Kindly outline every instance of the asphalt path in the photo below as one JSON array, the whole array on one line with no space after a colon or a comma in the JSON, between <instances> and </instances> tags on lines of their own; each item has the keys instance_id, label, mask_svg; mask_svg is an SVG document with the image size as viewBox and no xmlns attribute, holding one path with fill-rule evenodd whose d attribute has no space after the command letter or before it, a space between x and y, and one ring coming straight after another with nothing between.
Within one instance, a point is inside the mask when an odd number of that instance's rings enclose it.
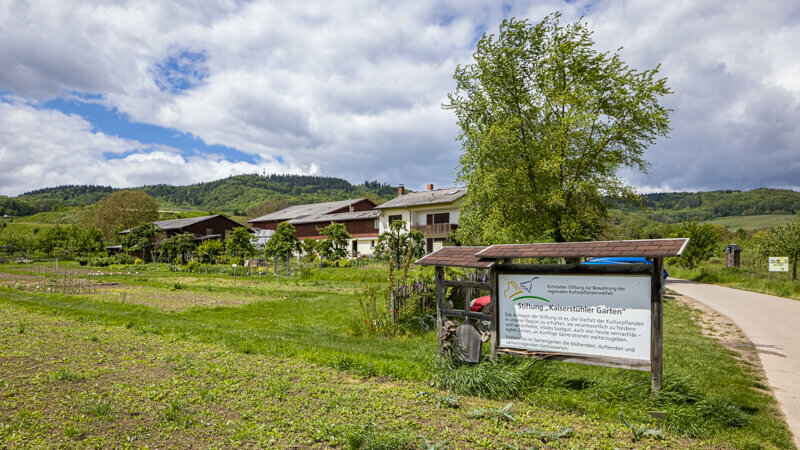
<instances>
[{"instance_id":1,"label":"asphalt path","mask_svg":"<svg viewBox=\"0 0 800 450\"><path fill-rule=\"evenodd\" d=\"M764 368L769 384L772 388L794 436L796 446L800 447L800 367L800 301L769 295L745 291L719 286L674 279L668 279L667 288L705 304L727 317L739 327L754 345Z\"/></svg>"}]
</instances>

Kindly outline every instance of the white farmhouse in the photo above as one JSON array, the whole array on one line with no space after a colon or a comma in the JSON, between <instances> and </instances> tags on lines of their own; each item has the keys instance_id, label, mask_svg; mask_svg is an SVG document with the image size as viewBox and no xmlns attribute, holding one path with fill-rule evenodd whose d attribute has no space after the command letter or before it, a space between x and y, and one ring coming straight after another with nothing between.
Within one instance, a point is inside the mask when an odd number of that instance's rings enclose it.
<instances>
[{"instance_id":1,"label":"white farmhouse","mask_svg":"<svg viewBox=\"0 0 800 450\"><path fill-rule=\"evenodd\" d=\"M463 187L433 190L433 185L429 184L426 191L406 193L402 184L398 189L398 197L375 207L381 211L378 222L379 234L389 230L389 225L396 220L403 220L414 230L422 232L426 240L426 249L428 253L438 250L446 243L451 232L457 229L460 208L467 190Z\"/></svg>"}]
</instances>

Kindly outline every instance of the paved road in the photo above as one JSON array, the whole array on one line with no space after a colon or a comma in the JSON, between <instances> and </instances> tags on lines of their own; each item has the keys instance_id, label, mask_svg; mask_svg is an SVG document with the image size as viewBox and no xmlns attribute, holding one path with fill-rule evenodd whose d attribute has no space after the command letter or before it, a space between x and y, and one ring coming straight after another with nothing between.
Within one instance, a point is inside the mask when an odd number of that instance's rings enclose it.
<instances>
[{"instance_id":1,"label":"paved road","mask_svg":"<svg viewBox=\"0 0 800 450\"><path fill-rule=\"evenodd\" d=\"M786 417L787 422L795 437L795 445L800 446L800 301L712 285L679 280L667 280L667 288L692 298L707 305L732 320L746 335L756 347L770 385L774 388L775 395Z\"/></svg>"}]
</instances>

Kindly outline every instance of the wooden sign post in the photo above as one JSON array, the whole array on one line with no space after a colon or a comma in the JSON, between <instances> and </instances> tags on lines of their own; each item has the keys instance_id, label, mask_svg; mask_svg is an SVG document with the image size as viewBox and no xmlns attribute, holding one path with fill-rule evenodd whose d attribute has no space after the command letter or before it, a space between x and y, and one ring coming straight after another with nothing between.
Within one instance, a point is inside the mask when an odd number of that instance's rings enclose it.
<instances>
[{"instance_id":1,"label":"wooden sign post","mask_svg":"<svg viewBox=\"0 0 800 450\"><path fill-rule=\"evenodd\" d=\"M680 256L688 242L688 238L653 240L501 245L484 248L466 247L446 247L419 260L417 264L435 266L438 340L440 357L443 350L443 341L453 332L444 328L448 316L491 323L491 355L504 354L545 358L568 362L640 370L651 372L651 388L654 393L661 390L663 367L663 303L664 281L663 257ZM466 304L464 309L446 309L445 304L446 287L488 289L491 297L490 314L471 312ZM444 279L444 266L489 269L487 283ZM513 264L516 258L560 258L567 260L569 264ZM629 257L635 259L628 264L609 262L580 263L580 257Z\"/></svg>"}]
</instances>

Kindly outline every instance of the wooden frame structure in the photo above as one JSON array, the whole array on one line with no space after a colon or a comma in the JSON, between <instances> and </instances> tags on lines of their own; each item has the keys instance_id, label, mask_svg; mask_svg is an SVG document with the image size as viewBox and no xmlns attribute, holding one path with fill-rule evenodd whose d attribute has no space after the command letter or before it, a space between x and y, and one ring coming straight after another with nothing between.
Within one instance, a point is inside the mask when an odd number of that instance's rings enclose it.
<instances>
[{"instance_id":1,"label":"wooden frame structure","mask_svg":"<svg viewBox=\"0 0 800 450\"><path fill-rule=\"evenodd\" d=\"M445 317L491 321L491 350L493 359L499 354L539 357L585 364L651 371L651 387L654 393L660 390L663 370L663 293L664 289L663 258L680 256L688 243L688 238L647 240L498 245L487 247L445 247L417 261L421 265L431 265L435 267L438 353L442 355ZM502 347L499 338L499 305L498 274L575 274L616 275L631 274L648 275L650 279L650 362L645 361L577 354L533 351ZM462 287L484 289L491 293L491 314L471 312L467 301L463 310L445 308L445 295L447 287ZM446 280L444 274L444 267L455 267L485 269L489 270L488 282ZM647 257L650 264L621 264L581 265L580 257ZM513 264L514 258L564 258L568 264Z\"/></svg>"}]
</instances>

